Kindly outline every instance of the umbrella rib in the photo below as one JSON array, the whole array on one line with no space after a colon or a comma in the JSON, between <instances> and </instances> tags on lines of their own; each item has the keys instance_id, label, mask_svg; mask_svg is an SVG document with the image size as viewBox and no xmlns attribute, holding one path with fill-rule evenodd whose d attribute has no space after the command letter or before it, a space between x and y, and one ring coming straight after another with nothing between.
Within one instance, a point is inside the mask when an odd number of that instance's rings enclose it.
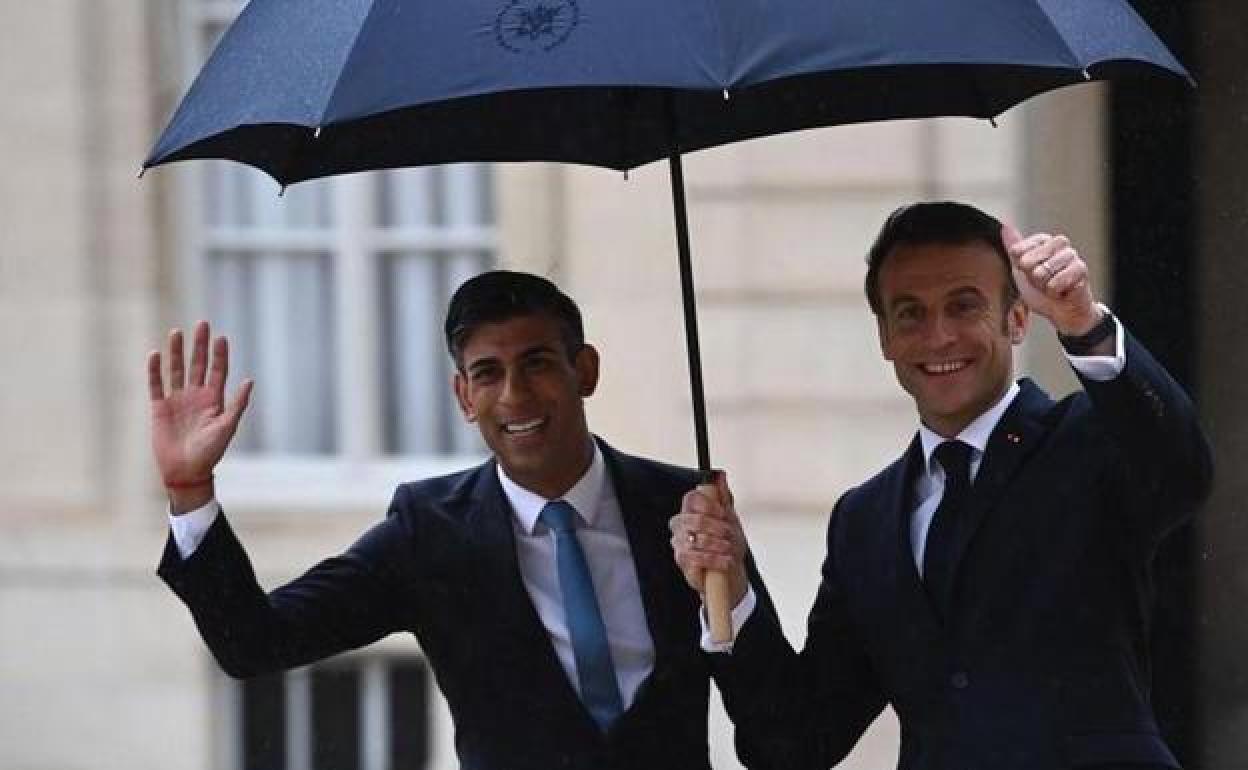
<instances>
[{"instance_id":1,"label":"umbrella rib","mask_svg":"<svg viewBox=\"0 0 1248 770\"><path fill-rule=\"evenodd\" d=\"M368 10L363 16L350 43L346 48L346 53L332 85L318 121L318 126L312 128L321 129L327 125L330 107L336 103L336 99L349 61L364 30L377 7L377 0L368 0Z\"/></svg>"},{"instance_id":2,"label":"umbrella rib","mask_svg":"<svg viewBox=\"0 0 1248 770\"><path fill-rule=\"evenodd\" d=\"M1039 9L1045 20L1049 25L1055 36L1060 42L1062 46L1067 52L1076 67L1086 73L1087 63L1082 60L1069 45L1061 29L1054 20L1048 9L1043 2L1038 1L1034 4Z\"/></svg>"}]
</instances>

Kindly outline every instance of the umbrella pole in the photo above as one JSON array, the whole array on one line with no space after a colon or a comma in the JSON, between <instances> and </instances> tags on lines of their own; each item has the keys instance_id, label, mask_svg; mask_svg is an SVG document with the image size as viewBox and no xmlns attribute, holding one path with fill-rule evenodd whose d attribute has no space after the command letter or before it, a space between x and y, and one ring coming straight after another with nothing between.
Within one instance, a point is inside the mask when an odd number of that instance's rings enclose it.
<instances>
[{"instance_id":1,"label":"umbrella pole","mask_svg":"<svg viewBox=\"0 0 1248 770\"><path fill-rule=\"evenodd\" d=\"M711 467L697 318L696 301L692 267L682 163L680 153L674 151L669 157L669 165L672 191L682 295L685 332L686 340L698 462L698 467L707 482L711 477Z\"/></svg>"},{"instance_id":2,"label":"umbrella pole","mask_svg":"<svg viewBox=\"0 0 1248 770\"><path fill-rule=\"evenodd\" d=\"M673 151L669 158L677 241L691 390L699 468L702 475L702 484L698 488L707 495L717 499L718 491L711 468L696 307L683 172L680 152ZM711 639L720 644L730 644L733 640L730 591L726 573L710 569L704 576L704 599Z\"/></svg>"}]
</instances>

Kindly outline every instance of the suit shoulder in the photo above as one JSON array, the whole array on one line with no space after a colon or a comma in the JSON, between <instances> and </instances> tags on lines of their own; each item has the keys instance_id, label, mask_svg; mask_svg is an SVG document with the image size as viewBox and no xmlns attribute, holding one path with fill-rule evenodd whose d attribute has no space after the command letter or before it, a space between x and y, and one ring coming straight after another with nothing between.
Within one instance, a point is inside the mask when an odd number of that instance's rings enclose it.
<instances>
[{"instance_id":1,"label":"suit shoulder","mask_svg":"<svg viewBox=\"0 0 1248 770\"><path fill-rule=\"evenodd\" d=\"M609 467L618 475L644 478L650 483L669 483L672 487L687 490L699 483L701 475L697 470L623 452L615 449L600 440L599 444Z\"/></svg>"},{"instance_id":2,"label":"suit shoulder","mask_svg":"<svg viewBox=\"0 0 1248 770\"><path fill-rule=\"evenodd\" d=\"M387 516L412 517L434 512L452 515L465 512L471 507L469 503L484 474L490 471L492 463L485 463L478 466L445 475L401 483L396 489Z\"/></svg>"}]
</instances>

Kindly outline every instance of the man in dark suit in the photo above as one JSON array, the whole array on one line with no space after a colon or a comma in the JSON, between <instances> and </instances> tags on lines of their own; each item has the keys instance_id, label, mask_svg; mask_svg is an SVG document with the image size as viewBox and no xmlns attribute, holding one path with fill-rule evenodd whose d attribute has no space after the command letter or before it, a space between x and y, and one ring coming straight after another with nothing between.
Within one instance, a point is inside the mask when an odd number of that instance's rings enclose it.
<instances>
[{"instance_id":1,"label":"man in dark suit","mask_svg":"<svg viewBox=\"0 0 1248 770\"><path fill-rule=\"evenodd\" d=\"M675 555L695 587L704 568L727 569L738 598L736 645L713 656L742 759L753 768L830 768L844 757L886 704L893 705L901 724L900 763L902 770L1053 770L1057 768L1170 768L1178 765L1160 736L1150 704L1150 619L1154 592L1152 562L1158 543L1203 501L1211 479L1211 458L1188 398L1156 361L1091 294L1085 264L1064 236L1022 236L971 206L932 202L901 208L888 219L869 255L866 292L877 319L882 351L915 401L922 424L900 459L841 498L830 517L822 578L800 655L787 643L762 585L745 577L743 533L731 505L692 491L672 524ZM1012 379L1012 348L1023 340L1031 310L1052 321L1084 389L1056 403L1030 381Z\"/></svg>"},{"instance_id":2,"label":"man in dark suit","mask_svg":"<svg viewBox=\"0 0 1248 770\"><path fill-rule=\"evenodd\" d=\"M178 330L169 342L169 389L165 388L159 351L148 360L154 453L171 502L171 534L158 573L187 605L208 647L226 672L239 678L300 666L404 630L415 634L452 711L460 766L472 770L709 768L706 733L709 665L698 646L697 597L688 587L668 552L668 516L697 480L696 473L619 453L589 434L583 403L597 385L599 354L585 342L576 304L549 282L536 276L497 270L471 279L457 291L448 308L445 337L457 367L453 385L464 417L477 424L494 457L479 468L398 487L386 517L343 553L268 594L259 587L247 557L216 502L212 473L236 430L253 386L247 380L228 404L224 400L229 346L201 321L194 332L188 377Z\"/></svg>"}]
</instances>

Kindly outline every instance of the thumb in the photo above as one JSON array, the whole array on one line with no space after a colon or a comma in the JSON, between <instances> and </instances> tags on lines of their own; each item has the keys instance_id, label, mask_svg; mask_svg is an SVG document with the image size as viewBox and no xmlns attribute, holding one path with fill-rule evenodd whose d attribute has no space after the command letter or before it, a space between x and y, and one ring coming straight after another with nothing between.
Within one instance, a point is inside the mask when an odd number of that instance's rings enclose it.
<instances>
[{"instance_id":1,"label":"thumb","mask_svg":"<svg viewBox=\"0 0 1248 770\"><path fill-rule=\"evenodd\" d=\"M1023 237L1019 230L1009 223L1003 223L1001 229L1001 235L1003 243L1007 250L1011 249L1014 245L1021 241Z\"/></svg>"},{"instance_id":2,"label":"thumb","mask_svg":"<svg viewBox=\"0 0 1248 770\"><path fill-rule=\"evenodd\" d=\"M238 391L228 406L226 413L232 434L236 430L242 415L249 403L252 390L254 386L254 380L248 379L241 384Z\"/></svg>"},{"instance_id":3,"label":"thumb","mask_svg":"<svg viewBox=\"0 0 1248 770\"><path fill-rule=\"evenodd\" d=\"M734 506L734 501L732 493L727 481L727 475L725 471L721 470L716 470L714 478L714 484L718 494L720 502L726 509L732 509Z\"/></svg>"}]
</instances>

